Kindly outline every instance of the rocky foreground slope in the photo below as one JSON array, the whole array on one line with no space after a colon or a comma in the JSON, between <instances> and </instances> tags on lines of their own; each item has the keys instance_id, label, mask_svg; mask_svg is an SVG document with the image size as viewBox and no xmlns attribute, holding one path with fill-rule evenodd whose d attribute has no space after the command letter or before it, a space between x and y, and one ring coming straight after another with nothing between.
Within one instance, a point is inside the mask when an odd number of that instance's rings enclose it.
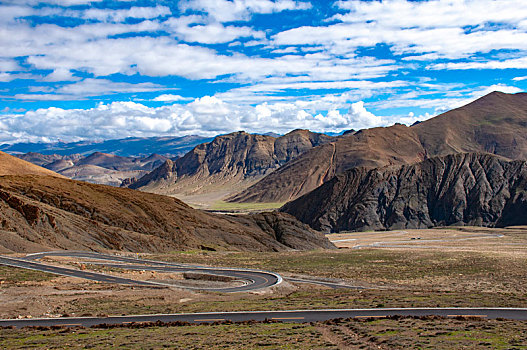
<instances>
[{"instance_id":1,"label":"rocky foreground slope","mask_svg":"<svg viewBox=\"0 0 527 350\"><path fill-rule=\"evenodd\" d=\"M45 176L0 176L0 251L28 252L55 249L105 250L110 249L144 252L158 252L188 249L275 251L298 249L332 248L332 244L322 235L288 215L281 213L266 213L243 216L228 216L211 214L194 209L174 198L119 188Z\"/></svg>"},{"instance_id":2,"label":"rocky foreground slope","mask_svg":"<svg viewBox=\"0 0 527 350\"><path fill-rule=\"evenodd\" d=\"M194 209L174 198L126 189L88 183L66 179L48 170L0 152L0 231L0 252L28 252L55 249L73 249L102 251L110 249L144 252L158 252L188 249L275 251L297 249L334 248L332 244L320 233L299 222L290 215L281 213L265 213L252 215L228 216L211 214Z\"/></svg>"},{"instance_id":3,"label":"rocky foreground slope","mask_svg":"<svg viewBox=\"0 0 527 350\"><path fill-rule=\"evenodd\" d=\"M376 230L414 228L426 228L443 225L467 225L496 226L523 225L527 224L527 161L509 161L501 157L485 154L475 154L471 153L432 158L414 165L395 166L372 169L361 167L352 169L336 176L317 189L285 205L281 210L294 216L315 229L327 232L347 230Z\"/></svg>"}]
</instances>

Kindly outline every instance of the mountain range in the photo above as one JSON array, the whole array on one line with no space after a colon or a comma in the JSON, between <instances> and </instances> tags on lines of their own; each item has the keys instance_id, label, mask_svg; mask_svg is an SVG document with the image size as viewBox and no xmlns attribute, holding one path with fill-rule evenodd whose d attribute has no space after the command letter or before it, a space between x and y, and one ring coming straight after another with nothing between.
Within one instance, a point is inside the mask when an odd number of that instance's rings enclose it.
<instances>
[{"instance_id":1,"label":"mountain range","mask_svg":"<svg viewBox=\"0 0 527 350\"><path fill-rule=\"evenodd\" d=\"M125 180L131 182L135 179L139 178L163 164L169 158L156 154L145 157L126 157L98 152L85 156L78 154L66 155L50 154L50 155L32 152L16 155L22 159L56 172L72 179L94 183L110 185L120 187Z\"/></svg>"},{"instance_id":2,"label":"mountain range","mask_svg":"<svg viewBox=\"0 0 527 350\"><path fill-rule=\"evenodd\" d=\"M78 154L84 156L97 152L108 153L124 157L146 157L155 153L171 158L177 157L183 155L199 144L210 141L212 138L193 135L178 137L161 137L139 138L135 137L122 139L98 141L60 142L46 143L42 142L38 143L24 143L6 144L0 145L0 150L10 154L20 154L32 152L47 155L58 155L66 156Z\"/></svg>"},{"instance_id":3,"label":"mountain range","mask_svg":"<svg viewBox=\"0 0 527 350\"><path fill-rule=\"evenodd\" d=\"M313 190L337 174L358 166L369 168L416 163L431 157L464 152L479 152L499 155L511 159L527 159L527 93L509 94L493 92L471 103L410 127L396 125L386 128L374 128L347 134L337 138L331 143L315 148L292 161L252 186L227 199L234 202L281 202L295 199Z\"/></svg>"},{"instance_id":4,"label":"mountain range","mask_svg":"<svg viewBox=\"0 0 527 350\"><path fill-rule=\"evenodd\" d=\"M331 141L335 138L324 134L314 133L307 130L295 130L285 135L278 137L267 135L250 134L243 131L219 136L210 142L199 145L182 157L175 160L167 160L162 166L133 183L128 187L155 193L173 195L179 198L194 201L198 198L210 201L221 199L258 181L308 150Z\"/></svg>"},{"instance_id":5,"label":"mountain range","mask_svg":"<svg viewBox=\"0 0 527 350\"><path fill-rule=\"evenodd\" d=\"M495 156L502 162L527 159L527 93L509 94L493 92L466 105L409 127L400 124L348 132L338 136L314 133L307 130L295 130L283 136L253 134L238 132L218 136L211 140L197 145L181 157L171 158L156 155L140 158L134 158L98 153L87 156L68 155L58 156L44 155L40 161L51 162L43 165L66 176L95 182L97 176L105 182L153 193L174 196L194 204L224 200L241 203L284 203L290 201L283 209L316 228L323 230L361 229L369 227L384 229L400 226L409 227L456 223L478 223L486 225L500 225L510 221L507 217L508 207L502 207L503 213L493 217L461 216L456 220L431 213L421 215L418 221L404 215L392 223L381 211L397 210L379 206L376 220L373 213L365 215L370 219L341 225L339 210L328 208L326 213L306 210L312 204L295 200L300 198L318 203L323 207L318 190L324 190L325 195L335 198L335 205L342 207L347 200L330 193L324 185L342 180L342 175L360 178L374 169L382 173L414 165L431 172L440 171L450 177L455 169L472 165L453 165L445 169L422 164L437 164L435 158L446 164L456 164L457 158L447 158L452 155L469 154L460 164L473 162L486 172L486 163L498 168L497 161L477 158ZM424 186L436 180L432 174L414 180ZM38 164L39 157L34 154L20 156ZM340 188L354 198L353 189L343 188L340 182L335 188ZM381 191L376 184L368 183L374 193ZM114 183L109 172L121 172ZM470 184L456 182L456 187L469 188ZM453 192L448 196L458 199L461 193ZM405 182L408 177L391 174ZM520 182L517 188L511 185L514 191L522 191ZM105 169L95 177L96 169ZM368 200L376 200L372 194ZM442 196L441 203L448 199Z\"/></svg>"}]
</instances>

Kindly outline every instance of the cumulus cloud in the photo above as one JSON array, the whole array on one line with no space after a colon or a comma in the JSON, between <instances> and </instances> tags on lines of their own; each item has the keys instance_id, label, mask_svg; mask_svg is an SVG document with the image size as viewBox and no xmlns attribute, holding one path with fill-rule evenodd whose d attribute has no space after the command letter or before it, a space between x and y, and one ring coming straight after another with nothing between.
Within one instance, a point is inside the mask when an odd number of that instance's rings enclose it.
<instances>
[{"instance_id":1,"label":"cumulus cloud","mask_svg":"<svg viewBox=\"0 0 527 350\"><path fill-rule=\"evenodd\" d=\"M239 130L245 130L251 132L270 132L284 133L297 128L307 128L314 131L327 132L338 132L352 128L357 129L382 125L385 121L367 110L362 101L349 104L347 114L335 109L322 114L311 113L294 103L262 103L255 106L241 106L224 102L215 96L204 96L186 104L174 104L155 108L132 102L113 102L109 104L102 104L90 109L63 109L54 107L27 112L23 114L8 114L0 116L0 124L6 126L0 130L0 142L55 140L105 139L120 138L130 136L144 137L148 136L197 134L210 136Z\"/></svg>"},{"instance_id":2,"label":"cumulus cloud","mask_svg":"<svg viewBox=\"0 0 527 350\"><path fill-rule=\"evenodd\" d=\"M161 95L156 97L151 101L164 102L171 102L188 100L189 98L181 96L182 95L168 94L163 94Z\"/></svg>"}]
</instances>

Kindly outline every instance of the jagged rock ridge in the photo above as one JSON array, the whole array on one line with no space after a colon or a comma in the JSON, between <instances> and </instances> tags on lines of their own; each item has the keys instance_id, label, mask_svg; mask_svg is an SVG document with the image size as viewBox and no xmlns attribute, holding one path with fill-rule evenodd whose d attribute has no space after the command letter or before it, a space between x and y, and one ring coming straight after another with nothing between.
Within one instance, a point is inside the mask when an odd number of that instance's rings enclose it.
<instances>
[{"instance_id":1,"label":"jagged rock ridge","mask_svg":"<svg viewBox=\"0 0 527 350\"><path fill-rule=\"evenodd\" d=\"M325 232L348 230L378 230L412 228L427 228L436 226L453 225L502 226L527 224L527 161L509 161L503 158L487 154L471 154L451 155L432 158L417 164L370 169L362 167L352 169L338 175L317 189L285 205L280 211L289 213L314 228Z\"/></svg>"},{"instance_id":2,"label":"jagged rock ridge","mask_svg":"<svg viewBox=\"0 0 527 350\"><path fill-rule=\"evenodd\" d=\"M212 192L227 193L237 189L243 188L270 173L292 159L312 148L330 141L332 137L322 134L313 133L306 130L296 130L277 138L267 135L250 134L242 131L216 137L213 141L199 145L183 157L174 161L168 160L160 167L129 186L130 188L139 189L151 192L175 195L188 195Z\"/></svg>"}]
</instances>

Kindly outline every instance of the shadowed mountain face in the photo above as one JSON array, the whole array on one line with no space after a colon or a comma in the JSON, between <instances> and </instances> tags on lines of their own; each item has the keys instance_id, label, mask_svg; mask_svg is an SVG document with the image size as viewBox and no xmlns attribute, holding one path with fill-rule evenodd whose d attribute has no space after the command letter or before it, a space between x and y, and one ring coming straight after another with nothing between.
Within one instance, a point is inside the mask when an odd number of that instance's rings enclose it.
<instances>
[{"instance_id":1,"label":"shadowed mountain face","mask_svg":"<svg viewBox=\"0 0 527 350\"><path fill-rule=\"evenodd\" d=\"M313 147L329 142L333 138L327 135L313 133L306 130L297 130L278 138L272 136L251 134L240 132L233 133L216 137L213 141L197 146L183 157L173 161L168 161L159 168L135 182L129 187L156 193L186 195L216 192L222 195L247 186Z\"/></svg>"},{"instance_id":2,"label":"shadowed mountain face","mask_svg":"<svg viewBox=\"0 0 527 350\"><path fill-rule=\"evenodd\" d=\"M482 152L495 154L512 159L527 159L527 93L513 94L494 92L463 107L450 111L409 128L399 125L387 128L375 128L341 136L332 143L317 147L297 158L245 190L230 197L228 201L239 202L278 202L294 199L316 188L336 174L358 166L364 166L369 168L401 164L411 164L430 157L465 152Z\"/></svg>"},{"instance_id":3,"label":"shadowed mountain face","mask_svg":"<svg viewBox=\"0 0 527 350\"><path fill-rule=\"evenodd\" d=\"M338 175L317 189L285 205L280 211L289 213L318 230L326 232L348 230L376 230L414 228L426 228L445 225L463 225L502 226L527 224L527 161L509 161L503 158L487 154L457 154L434 158L412 165L386 167L377 169L355 168Z\"/></svg>"}]
</instances>

